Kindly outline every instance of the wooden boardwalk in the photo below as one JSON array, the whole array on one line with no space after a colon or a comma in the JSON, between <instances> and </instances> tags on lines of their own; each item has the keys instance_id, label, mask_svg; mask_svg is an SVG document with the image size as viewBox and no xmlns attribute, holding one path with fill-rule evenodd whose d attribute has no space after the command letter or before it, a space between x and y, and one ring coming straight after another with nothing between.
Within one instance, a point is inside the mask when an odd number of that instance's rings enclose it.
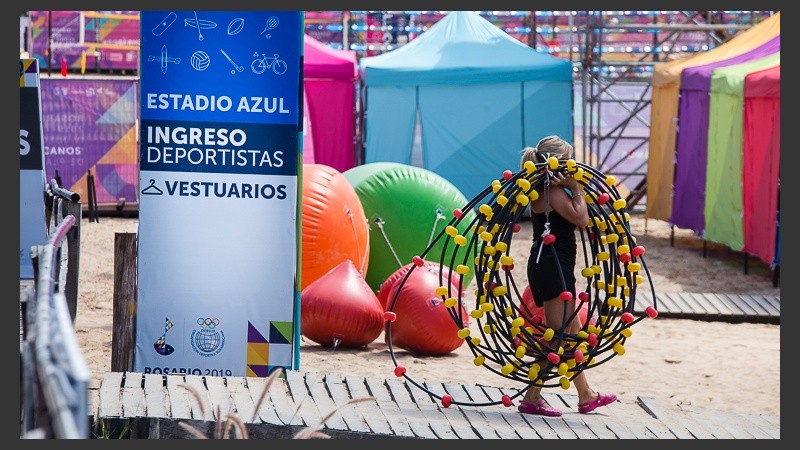
<instances>
[{"instance_id":1,"label":"wooden boardwalk","mask_svg":"<svg viewBox=\"0 0 800 450\"><path fill-rule=\"evenodd\" d=\"M284 377L276 379L257 411L256 406L264 390L266 379L246 377L209 377L186 375L158 375L129 372L107 372L99 385L90 389L90 411L92 416L113 421L131 420L133 438L192 438L179 423L191 425L212 437L214 421L234 413L246 424L250 438L290 438L301 429L320 425L322 418L338 409L322 426L321 431L335 438L504 439L780 439L780 416L717 411L677 405L664 405L652 398L638 397L635 402L618 401L589 414L577 414L577 395L545 393L545 399L565 412L561 417L553 418L520 414L514 406L470 406L499 400L504 393L516 393L489 386L440 383L425 383L425 391L402 378L378 379L328 373L287 371ZM454 404L446 408L426 391L451 394ZM347 404L348 400L366 397L372 400ZM183 386L193 386L196 396Z\"/></svg>"},{"instance_id":2,"label":"wooden boardwalk","mask_svg":"<svg viewBox=\"0 0 800 450\"><path fill-rule=\"evenodd\" d=\"M678 292L680 293L657 293L657 309L660 317L683 318L710 321L742 322L780 324L780 296L743 294L693 293ZM654 304L651 294L647 293L637 293L634 313L641 314L649 306Z\"/></svg>"}]
</instances>

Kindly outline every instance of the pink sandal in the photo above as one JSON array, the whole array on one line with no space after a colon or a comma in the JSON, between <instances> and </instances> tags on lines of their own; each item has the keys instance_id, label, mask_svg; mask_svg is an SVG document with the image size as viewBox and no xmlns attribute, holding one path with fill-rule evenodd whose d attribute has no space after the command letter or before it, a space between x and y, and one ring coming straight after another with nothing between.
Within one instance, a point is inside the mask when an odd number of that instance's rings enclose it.
<instances>
[{"instance_id":1,"label":"pink sandal","mask_svg":"<svg viewBox=\"0 0 800 450\"><path fill-rule=\"evenodd\" d=\"M522 413L553 417L557 417L562 415L561 411L551 406L541 397L535 404L523 398L518 406L518 411Z\"/></svg>"},{"instance_id":2,"label":"pink sandal","mask_svg":"<svg viewBox=\"0 0 800 450\"><path fill-rule=\"evenodd\" d=\"M607 394L602 394L598 392L598 397L594 400L578 404L578 412L584 414L588 413L594 410L599 407L608 405L616 401L617 397L615 393Z\"/></svg>"}]
</instances>

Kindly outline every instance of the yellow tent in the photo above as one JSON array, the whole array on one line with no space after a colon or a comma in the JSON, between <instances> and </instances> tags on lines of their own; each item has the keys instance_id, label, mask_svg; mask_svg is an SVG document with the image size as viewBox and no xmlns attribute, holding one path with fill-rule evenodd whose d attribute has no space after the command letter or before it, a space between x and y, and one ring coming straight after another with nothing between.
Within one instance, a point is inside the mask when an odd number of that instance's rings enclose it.
<instances>
[{"instance_id":1,"label":"yellow tent","mask_svg":"<svg viewBox=\"0 0 800 450\"><path fill-rule=\"evenodd\" d=\"M647 197L645 217L668 221L672 211L672 195L676 141L680 84L683 69L694 67L733 57L754 49L780 34L780 12L777 13L741 33L722 45L711 50L688 57L655 65L652 81L651 111L648 158L647 183Z\"/></svg>"}]
</instances>

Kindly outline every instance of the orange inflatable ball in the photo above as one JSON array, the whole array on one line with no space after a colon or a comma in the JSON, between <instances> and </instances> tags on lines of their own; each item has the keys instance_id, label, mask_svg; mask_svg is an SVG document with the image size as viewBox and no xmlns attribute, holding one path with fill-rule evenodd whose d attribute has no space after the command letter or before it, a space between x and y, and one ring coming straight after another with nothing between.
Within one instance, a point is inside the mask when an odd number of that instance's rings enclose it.
<instances>
[{"instance_id":1,"label":"orange inflatable ball","mask_svg":"<svg viewBox=\"0 0 800 450\"><path fill-rule=\"evenodd\" d=\"M521 315L526 321L526 326L532 322L537 323L546 324L544 308L536 305L531 291L530 286L526 286L522 296L522 304L520 305ZM588 311L589 303L584 301L578 314L581 325L585 324L588 316ZM581 303L580 300L576 300L576 306Z\"/></svg>"},{"instance_id":2,"label":"orange inflatable ball","mask_svg":"<svg viewBox=\"0 0 800 450\"><path fill-rule=\"evenodd\" d=\"M386 311L391 307L390 303L393 298L389 296L390 290L405 277L406 273L410 270L414 263L410 263L395 271L380 286L377 296L379 301ZM450 281L455 289L453 296L457 297L460 280L459 274L449 269L449 267L442 265L438 262L423 260L423 265L413 270L418 271L429 271L439 277L441 267L441 278L440 285L446 285L445 281L450 273Z\"/></svg>"},{"instance_id":3,"label":"orange inflatable ball","mask_svg":"<svg viewBox=\"0 0 800 450\"><path fill-rule=\"evenodd\" d=\"M311 284L301 292L301 335L325 347L357 348L366 346L374 341L383 330L384 312L374 293L352 261L345 260Z\"/></svg>"},{"instance_id":4,"label":"orange inflatable ball","mask_svg":"<svg viewBox=\"0 0 800 450\"><path fill-rule=\"evenodd\" d=\"M329 166L321 164L303 164L302 211L302 258L301 291L344 260L351 260L364 277L368 269L369 253L368 225L361 202L353 187L339 171Z\"/></svg>"},{"instance_id":5,"label":"orange inflatable ball","mask_svg":"<svg viewBox=\"0 0 800 450\"><path fill-rule=\"evenodd\" d=\"M438 272L423 270L414 270L405 281L398 282L389 290L388 298L392 299L397 295L391 309L396 315L396 321L387 323L387 339L394 345L417 355L440 356L448 354L460 347L465 341L457 335L458 330L469 327L468 314L463 304L460 308L460 319L454 320L441 297L436 295L436 289L440 286L448 287L449 282L440 283ZM451 310L457 314L459 309L457 304ZM455 286L449 285L453 292L457 292Z\"/></svg>"}]
</instances>

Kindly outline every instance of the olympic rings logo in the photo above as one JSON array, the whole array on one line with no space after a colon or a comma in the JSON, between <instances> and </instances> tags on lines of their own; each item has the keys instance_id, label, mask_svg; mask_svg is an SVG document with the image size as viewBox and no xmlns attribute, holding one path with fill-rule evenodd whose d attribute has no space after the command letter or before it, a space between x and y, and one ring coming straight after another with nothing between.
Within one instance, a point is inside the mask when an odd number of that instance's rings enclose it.
<instances>
[{"instance_id":1,"label":"olympic rings logo","mask_svg":"<svg viewBox=\"0 0 800 450\"><path fill-rule=\"evenodd\" d=\"M204 327L205 328L213 329L217 326L218 326L220 322L218 318L203 318L201 317L197 319L197 324Z\"/></svg>"}]
</instances>

